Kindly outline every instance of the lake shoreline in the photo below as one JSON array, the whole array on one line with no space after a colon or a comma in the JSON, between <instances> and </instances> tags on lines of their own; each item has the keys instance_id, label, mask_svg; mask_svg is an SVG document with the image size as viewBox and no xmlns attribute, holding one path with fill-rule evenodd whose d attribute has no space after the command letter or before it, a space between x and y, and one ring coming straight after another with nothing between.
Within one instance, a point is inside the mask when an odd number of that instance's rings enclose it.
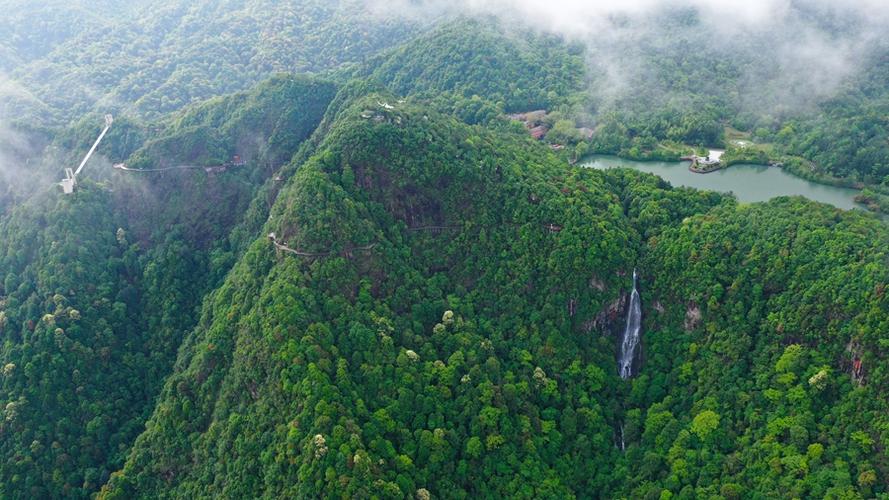
<instances>
[{"instance_id":1,"label":"lake shoreline","mask_svg":"<svg viewBox=\"0 0 889 500\"><path fill-rule=\"evenodd\" d=\"M705 174L727 169L735 165L754 165L780 169L795 177L806 181L825 186L861 191L869 187L874 188L875 186L861 182L837 177L828 176L824 174L809 173L786 164L779 166L768 163L736 162L721 165L717 168L710 170L690 170L695 173ZM596 157L612 157L627 161L645 163L668 162L691 162L690 157L683 156L678 159L670 158L635 158L613 154L593 153L572 161L572 165L583 165L588 159Z\"/></svg>"},{"instance_id":2,"label":"lake shoreline","mask_svg":"<svg viewBox=\"0 0 889 500\"><path fill-rule=\"evenodd\" d=\"M576 163L581 167L600 169L622 167L642 171L656 175L676 186L684 186L698 189L732 193L742 203L766 201L775 197L799 195L815 201L829 204L844 210L857 209L869 212L866 207L855 201L855 197L860 194L860 190L848 187L842 187L819 183L797 176L783 168L759 164L738 163L710 171L703 175L689 169L690 161L633 160L611 155L588 155Z\"/></svg>"}]
</instances>

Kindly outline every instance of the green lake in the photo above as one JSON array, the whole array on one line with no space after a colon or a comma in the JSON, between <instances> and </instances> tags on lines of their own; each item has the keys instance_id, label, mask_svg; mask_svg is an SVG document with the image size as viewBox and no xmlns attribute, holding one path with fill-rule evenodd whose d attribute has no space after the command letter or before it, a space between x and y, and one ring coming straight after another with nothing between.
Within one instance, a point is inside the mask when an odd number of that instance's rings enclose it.
<instances>
[{"instance_id":1,"label":"green lake","mask_svg":"<svg viewBox=\"0 0 889 500\"><path fill-rule=\"evenodd\" d=\"M657 175L676 186L685 186L701 189L733 193L740 202L753 202L766 201L774 197L798 195L844 209L864 208L853 200L858 190L819 184L797 177L779 168L760 165L740 164L706 174L691 173L688 169L690 162L633 161L606 155L592 155L579 164L585 167L600 169L619 167L625 167Z\"/></svg>"}]
</instances>

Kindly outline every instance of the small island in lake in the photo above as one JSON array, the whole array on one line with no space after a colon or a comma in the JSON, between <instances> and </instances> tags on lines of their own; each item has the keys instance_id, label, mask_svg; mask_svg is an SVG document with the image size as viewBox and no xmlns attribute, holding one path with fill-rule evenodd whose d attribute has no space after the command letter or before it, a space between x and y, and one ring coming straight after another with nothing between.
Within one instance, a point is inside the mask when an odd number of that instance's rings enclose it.
<instances>
[{"instance_id":1,"label":"small island in lake","mask_svg":"<svg viewBox=\"0 0 889 500\"><path fill-rule=\"evenodd\" d=\"M724 166L720 160L720 159L725 150L709 150L708 155L702 157L694 154L680 158L683 160L691 161L689 168L690 171L696 173L709 173L720 169Z\"/></svg>"}]
</instances>

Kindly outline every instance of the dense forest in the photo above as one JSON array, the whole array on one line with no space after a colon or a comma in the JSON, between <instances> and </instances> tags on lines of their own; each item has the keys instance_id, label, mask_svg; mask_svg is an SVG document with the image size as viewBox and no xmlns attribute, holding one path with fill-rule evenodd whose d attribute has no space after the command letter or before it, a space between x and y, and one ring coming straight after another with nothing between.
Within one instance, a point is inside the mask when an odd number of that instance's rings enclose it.
<instances>
[{"instance_id":1,"label":"dense forest","mask_svg":"<svg viewBox=\"0 0 889 500\"><path fill-rule=\"evenodd\" d=\"M102 185L87 181L75 197L60 198L55 191L43 192L3 216L0 317L6 343L1 357L7 369L2 392L12 442L4 440L0 477L2 495L83 497L97 490L122 461L149 413L160 385L172 366L180 341L197 322L197 309L206 294L216 287L233 263L243 237L268 208L252 200L280 165L283 151L295 151L318 125L336 91L327 81L279 75L246 93L215 99L187 109L156 130L141 148L135 145L152 132L127 123L119 124L102 150L111 158L126 159L129 152L132 165L161 162L168 154L178 162L198 161L189 149L162 150L156 145L171 143L170 137L201 144L194 131L210 126L225 148L249 158L246 166L218 175L207 175L202 169L154 173L104 172ZM95 123L83 122L56 138L57 144L79 144L97 133Z\"/></svg>"},{"instance_id":2,"label":"dense forest","mask_svg":"<svg viewBox=\"0 0 889 500\"><path fill-rule=\"evenodd\" d=\"M0 21L0 45L0 68L7 68L10 80L0 87L0 108L5 116L51 123L67 121L99 106L106 110L153 118L206 98L243 90L277 72L318 72L361 61L379 50L402 41L416 29L407 23L357 16L361 1L328 2L321 0L302 0L295 2L210 0L204 1L121 2L117 0L56 2L8 1L5 9L12 14Z\"/></svg>"},{"instance_id":3,"label":"dense forest","mask_svg":"<svg viewBox=\"0 0 889 500\"><path fill-rule=\"evenodd\" d=\"M886 52L875 43L864 71L847 74L835 91L799 106L785 93L766 36L731 54L711 37L695 9L664 9L638 37L631 18L607 21L635 36L584 41L493 18L383 16L357 2L77 2L9 2L0 44L0 195L0 498L810 498L889 498L889 225L863 210L845 211L796 196L743 205L730 194L675 187L657 177L627 169L594 170L574 164L587 152L672 160L699 148L725 146L727 162L777 162L807 178L865 187L858 199L883 212L889 195ZM116 114L113 125L70 196L55 187L62 166L76 164L96 138L105 111ZM628 378L618 371L636 273L643 335ZM638 64L615 80L608 56L616 50ZM855 26L824 22L837 38Z\"/></svg>"},{"instance_id":4,"label":"dense forest","mask_svg":"<svg viewBox=\"0 0 889 500\"><path fill-rule=\"evenodd\" d=\"M668 188L650 177L570 169L521 138L488 133L406 104L387 111L374 96L356 103L280 195L266 227L283 245L312 255L296 256L258 237L204 311L154 414L121 473L111 479L105 497L212 495L323 496L330 495L403 497L421 489L448 496L580 496L590 491L639 497L669 489L684 495L737 495L744 491L822 496L873 493L885 458L873 448L887 428L880 336L887 325L885 227L867 217L788 198L747 210L720 196ZM629 384L617 378L608 312L627 290L627 273L636 261L654 278L646 281L648 338L643 372ZM616 426L622 426L625 454L616 448ZM852 377L852 358L861 359L864 367ZM845 279L858 274L870 276L864 283Z\"/></svg>"},{"instance_id":5,"label":"dense forest","mask_svg":"<svg viewBox=\"0 0 889 500\"><path fill-rule=\"evenodd\" d=\"M391 50L368 62L358 76L367 76L381 82L399 95L412 94L433 98L445 93L455 93L465 98L481 96L507 112L548 109L567 104L567 100L585 88L582 45L567 45L561 40L549 37L531 36L518 40L508 32L506 27L490 27L478 22L463 21L448 24L401 47Z\"/></svg>"},{"instance_id":6,"label":"dense forest","mask_svg":"<svg viewBox=\"0 0 889 500\"><path fill-rule=\"evenodd\" d=\"M847 74L828 95L796 67L786 68L772 48L780 44L781 33L755 33L741 41L717 42L695 9L666 9L634 26L625 19L613 19L594 43L570 41L513 23L442 16L437 23L423 17L403 17L364 12L362 1L318 2L180 2L172 0L150 5L109 1L95 4L10 1L15 14L0 21L0 68L9 68L0 88L0 117L17 124L60 126L98 107L140 119L161 120L165 114L205 99L245 89L278 72L322 73L344 84L350 78L373 78L399 94L416 94L462 110L466 119L489 119L490 110L479 102L454 104L478 96L495 110L513 112L543 109L554 111L549 126L563 120L598 132L590 138L575 134L553 134L552 142L584 142L581 151L614 154L632 158L675 158L699 146L727 146L725 128L731 127L769 153L765 157L788 165L796 174L826 182L856 185L867 184L885 194L889 189L889 160L886 77L889 48L880 40L860 56L860 71ZM828 37L844 40L861 20L831 13L838 18L821 20ZM818 19L824 12L806 10L802 2L799 15ZM615 55L633 64L616 66ZM829 73L811 76L830 80Z\"/></svg>"}]
</instances>

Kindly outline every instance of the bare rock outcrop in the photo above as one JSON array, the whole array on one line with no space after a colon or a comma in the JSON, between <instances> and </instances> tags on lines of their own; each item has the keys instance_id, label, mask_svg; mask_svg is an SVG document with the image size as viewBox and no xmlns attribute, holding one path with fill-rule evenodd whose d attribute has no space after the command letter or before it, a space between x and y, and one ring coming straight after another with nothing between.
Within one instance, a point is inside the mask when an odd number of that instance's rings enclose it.
<instances>
[{"instance_id":1,"label":"bare rock outcrop","mask_svg":"<svg viewBox=\"0 0 889 500\"><path fill-rule=\"evenodd\" d=\"M687 307L684 324L684 329L689 332L695 329L699 326L701 319L701 312L699 306L694 302L690 302Z\"/></svg>"}]
</instances>

